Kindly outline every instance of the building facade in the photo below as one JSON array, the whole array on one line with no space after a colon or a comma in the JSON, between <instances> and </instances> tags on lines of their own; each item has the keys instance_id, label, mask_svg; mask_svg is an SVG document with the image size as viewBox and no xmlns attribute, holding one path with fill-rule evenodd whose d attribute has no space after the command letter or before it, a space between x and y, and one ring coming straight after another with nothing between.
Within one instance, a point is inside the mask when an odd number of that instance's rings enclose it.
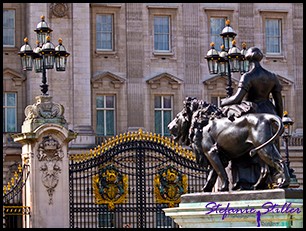
<instances>
[{"instance_id":1,"label":"building facade","mask_svg":"<svg viewBox=\"0 0 306 231\"><path fill-rule=\"evenodd\" d=\"M57 39L61 37L69 54L66 72L47 70L47 83L49 87L49 95L53 97L53 101L62 104L65 109L65 117L69 124L70 129L78 133L78 137L71 142L69 152L73 154L92 149L108 137L142 128L146 131L168 136L167 125L182 108L185 97L190 96L218 104L221 98L226 97L227 78L219 75L210 75L205 57L211 42L215 42L217 51L221 43L219 34L224 27L227 18L236 33L237 46L241 48L241 43L245 42L247 47L256 46L264 52L263 67L277 74L283 87L283 96L284 108L293 120L293 136L303 139L303 3L120 3L3 3L3 159L4 183L8 180L20 160L21 146L13 141L10 135L21 132L21 127L25 118L24 109L35 102L35 97L40 95L41 74L33 71L23 71L18 53L25 37L29 38L29 43L34 49L36 38L35 30L42 14L49 27L53 29L51 40L57 46ZM291 163L296 172L299 182L303 183L302 172L302 143L289 148L293 155ZM235 73L232 77L235 92L241 74Z\"/></svg>"}]
</instances>

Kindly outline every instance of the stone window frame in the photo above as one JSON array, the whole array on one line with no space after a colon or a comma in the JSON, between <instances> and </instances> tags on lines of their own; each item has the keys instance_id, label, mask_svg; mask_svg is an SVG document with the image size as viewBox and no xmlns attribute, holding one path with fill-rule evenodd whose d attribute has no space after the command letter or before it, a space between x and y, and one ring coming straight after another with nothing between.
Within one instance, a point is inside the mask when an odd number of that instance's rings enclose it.
<instances>
[{"instance_id":1,"label":"stone window frame","mask_svg":"<svg viewBox=\"0 0 306 231\"><path fill-rule=\"evenodd\" d=\"M19 3L3 3L3 10L14 10L15 12L15 42L14 46L3 46L3 52L11 52L15 53L19 52L20 48L23 44L23 38L25 37L21 37L25 34L25 27L23 19L25 10L25 5L27 4Z\"/></svg>"},{"instance_id":2,"label":"stone window frame","mask_svg":"<svg viewBox=\"0 0 306 231\"><path fill-rule=\"evenodd\" d=\"M14 28L10 28L8 29L13 29L14 31L13 35L13 39L14 43L12 45L8 44L3 44L3 48L7 47L12 48L10 47L15 47L16 45L16 9L3 9L3 11L13 11L14 13Z\"/></svg>"},{"instance_id":3,"label":"stone window frame","mask_svg":"<svg viewBox=\"0 0 306 231\"><path fill-rule=\"evenodd\" d=\"M95 95L95 99L97 99L97 97L102 96L104 99L104 105L107 96L112 96L113 98L114 107L110 108L110 107L97 108L96 101L93 104L95 105L94 109L95 108L96 117L95 122L95 131L97 134L97 111L102 111L104 115L104 120L106 120L106 111L108 111L109 110L114 112L113 122L114 130L114 134L111 136L115 136L116 134L116 114L117 102L116 104L117 99L116 94L110 94L98 93ZM105 123L103 129L104 129L103 133L107 132L106 125ZM108 136L104 134L103 134L103 136Z\"/></svg>"},{"instance_id":4,"label":"stone window frame","mask_svg":"<svg viewBox=\"0 0 306 231\"><path fill-rule=\"evenodd\" d=\"M267 59L285 59L286 55L286 50L284 45L284 41L288 41L287 33L283 33L287 30L288 26L288 21L287 19L288 15L288 11L279 11L267 10L259 9L260 16L261 22L261 27L262 40L263 44L260 46L263 48L262 51L265 55L266 60ZM277 19L281 20L281 42L280 47L281 49L280 54L267 53L266 42L266 37L265 24L267 19Z\"/></svg>"},{"instance_id":5,"label":"stone window frame","mask_svg":"<svg viewBox=\"0 0 306 231\"><path fill-rule=\"evenodd\" d=\"M119 121L122 116L122 110L124 111L123 107L126 103L125 98L122 96L125 94L126 80L125 78L118 75L109 71L102 71L95 73L91 79L91 88L92 102L91 106L92 110L92 122L93 128L96 134L96 128L97 124L96 121L97 117L96 106L96 97L99 95L113 95L115 98L115 106L114 110L115 114L114 119L114 127L115 125L114 131L115 135L122 130L122 125L120 121Z\"/></svg>"},{"instance_id":6,"label":"stone window frame","mask_svg":"<svg viewBox=\"0 0 306 231\"><path fill-rule=\"evenodd\" d=\"M97 57L100 55L113 55L113 56L117 55L118 51L119 43L118 45L119 40L119 36L120 16L121 4L107 4L91 3L91 40L93 52L96 56ZM111 50L101 50L96 48L96 15L98 15L99 14L112 14L113 16L113 49Z\"/></svg>"},{"instance_id":7,"label":"stone window frame","mask_svg":"<svg viewBox=\"0 0 306 231\"><path fill-rule=\"evenodd\" d=\"M163 72L158 74L157 74L146 79L148 90L148 97L149 101L148 110L148 129L154 131L155 131L155 118L154 116L155 106L154 104L155 96L160 95L169 95L173 96L173 101L172 108L173 112L172 117L174 118L178 112L182 110L181 106L183 101L183 85L184 81L173 75L167 72Z\"/></svg>"},{"instance_id":8,"label":"stone window frame","mask_svg":"<svg viewBox=\"0 0 306 231\"><path fill-rule=\"evenodd\" d=\"M20 132L21 130L21 126L25 118L24 109L26 106L26 99L25 95L26 93L25 88L26 78L15 71L8 68L5 68L3 72L3 93L9 92L16 93L16 113L17 127L17 131L15 132Z\"/></svg>"},{"instance_id":9,"label":"stone window frame","mask_svg":"<svg viewBox=\"0 0 306 231\"><path fill-rule=\"evenodd\" d=\"M3 132L8 133L13 133L17 132L18 128L17 127L17 110L18 106L17 102L18 100L17 96L17 92L5 91L3 93L3 97L4 101L3 108L5 116L5 123L3 128ZM8 109L14 109L14 115L15 119L14 124L15 130L13 131L7 131L8 122L7 121L8 116L7 113ZM13 94L15 99L15 104L16 105L12 106L7 105L7 102L8 94Z\"/></svg>"},{"instance_id":10,"label":"stone window frame","mask_svg":"<svg viewBox=\"0 0 306 231\"><path fill-rule=\"evenodd\" d=\"M161 133L156 133L155 120L155 112L157 111L161 111L162 115L162 119L164 116L164 112L166 111L170 111L171 115L170 118L171 116L170 122L174 117L174 110L173 112L174 104L174 95L172 94L154 94L154 131L156 134L160 134L162 136L166 136L165 133L165 131L163 129L165 121L164 119L160 122L162 122L162 129ZM164 97L169 97L170 95L171 104L171 108L165 108L163 105L163 101ZM160 108L156 108L155 105L155 98L157 97L161 97L161 104L162 104Z\"/></svg>"},{"instance_id":11,"label":"stone window frame","mask_svg":"<svg viewBox=\"0 0 306 231\"><path fill-rule=\"evenodd\" d=\"M238 19L234 20L234 11L236 10L229 8L217 8L219 9L213 8L203 8L205 14L207 18L206 25L203 26L207 28L207 32L209 41L204 41L204 46L208 48L206 49L209 50L209 47L211 42L210 27L211 27L210 22L210 18L225 18L230 20L230 24L233 29L238 28ZM220 51L220 47L215 47L215 49ZM222 32L221 30L220 33Z\"/></svg>"},{"instance_id":12,"label":"stone window frame","mask_svg":"<svg viewBox=\"0 0 306 231\"><path fill-rule=\"evenodd\" d=\"M149 25L149 33L148 31L149 37L150 45L152 53L152 57L153 59L160 56L169 56L173 59L176 55L177 39L178 17L178 6L173 6L151 5L147 5L149 21L148 23ZM169 43L170 43L169 51L165 52L155 51L154 46L154 17L157 16L169 16L170 18L170 39Z\"/></svg>"}]
</instances>

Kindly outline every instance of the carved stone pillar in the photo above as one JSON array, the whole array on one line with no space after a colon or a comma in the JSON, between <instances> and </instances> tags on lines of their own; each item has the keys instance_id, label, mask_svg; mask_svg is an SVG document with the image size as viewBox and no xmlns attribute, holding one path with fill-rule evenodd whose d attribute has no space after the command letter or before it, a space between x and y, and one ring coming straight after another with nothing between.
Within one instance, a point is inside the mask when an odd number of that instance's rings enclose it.
<instances>
[{"instance_id":1,"label":"carved stone pillar","mask_svg":"<svg viewBox=\"0 0 306 231\"><path fill-rule=\"evenodd\" d=\"M22 133L18 134L14 136L14 141L22 143L22 163L29 165L30 173L23 191L23 206L30 206L31 212L31 216L30 220L26 222L25 227L34 228L69 228L69 167L68 144L71 140L76 138L78 134L68 129L68 125L64 117L64 109L62 105L57 103L52 103L52 97L48 96L37 96L35 104L26 107L25 112L26 118L22 126Z\"/></svg>"}]
</instances>

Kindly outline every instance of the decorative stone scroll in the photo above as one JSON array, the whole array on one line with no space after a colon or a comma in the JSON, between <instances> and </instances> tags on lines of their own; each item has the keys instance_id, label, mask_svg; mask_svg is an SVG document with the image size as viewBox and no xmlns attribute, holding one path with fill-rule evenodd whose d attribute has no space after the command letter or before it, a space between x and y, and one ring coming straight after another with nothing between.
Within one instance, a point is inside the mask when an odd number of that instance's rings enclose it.
<instances>
[{"instance_id":1,"label":"decorative stone scroll","mask_svg":"<svg viewBox=\"0 0 306 231\"><path fill-rule=\"evenodd\" d=\"M58 124L65 125L66 121L63 115L64 115L64 107L60 104L52 102L52 97L48 96L37 96L36 99L36 103L32 105L28 105L25 109L25 115L26 117L25 122L31 122L39 124L43 124L47 122L57 123Z\"/></svg>"},{"instance_id":2,"label":"decorative stone scroll","mask_svg":"<svg viewBox=\"0 0 306 231\"><path fill-rule=\"evenodd\" d=\"M55 188L57 186L59 179L59 174L61 173L61 169L59 165L58 166L58 161L62 161L62 159L64 156L61 146L58 141L51 136L52 135L48 135L43 137L43 141L39 144L37 156L38 160L42 162L40 169L40 170L42 174L42 181L43 185L47 188L47 190L49 197L49 204L53 204L52 199Z\"/></svg>"}]
</instances>

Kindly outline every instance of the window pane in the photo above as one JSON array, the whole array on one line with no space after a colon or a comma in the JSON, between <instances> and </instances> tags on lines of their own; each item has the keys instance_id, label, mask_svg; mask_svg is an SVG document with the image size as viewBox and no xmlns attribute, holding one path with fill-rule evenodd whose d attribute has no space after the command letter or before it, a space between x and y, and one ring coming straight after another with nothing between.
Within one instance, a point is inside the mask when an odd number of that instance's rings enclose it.
<instances>
[{"instance_id":1,"label":"window pane","mask_svg":"<svg viewBox=\"0 0 306 231\"><path fill-rule=\"evenodd\" d=\"M162 134L162 124L161 111L155 111L155 133L160 134Z\"/></svg>"},{"instance_id":2,"label":"window pane","mask_svg":"<svg viewBox=\"0 0 306 231\"><path fill-rule=\"evenodd\" d=\"M109 136L113 136L114 134L114 112L113 110L110 110L106 111L106 135Z\"/></svg>"},{"instance_id":3,"label":"window pane","mask_svg":"<svg viewBox=\"0 0 306 231\"><path fill-rule=\"evenodd\" d=\"M106 96L106 108L114 108L114 96Z\"/></svg>"},{"instance_id":4,"label":"window pane","mask_svg":"<svg viewBox=\"0 0 306 231\"><path fill-rule=\"evenodd\" d=\"M223 43L222 36L221 38L220 34L225 26L225 18L210 18L210 29L211 41L209 42L214 42L215 44L215 48L218 50L220 50L220 47Z\"/></svg>"},{"instance_id":5,"label":"window pane","mask_svg":"<svg viewBox=\"0 0 306 231\"><path fill-rule=\"evenodd\" d=\"M7 106L16 106L16 99L15 98L16 94L14 93L7 93Z\"/></svg>"},{"instance_id":6,"label":"window pane","mask_svg":"<svg viewBox=\"0 0 306 231\"><path fill-rule=\"evenodd\" d=\"M7 132L15 132L16 130L16 125L15 123L16 121L15 108L7 108Z\"/></svg>"},{"instance_id":7,"label":"window pane","mask_svg":"<svg viewBox=\"0 0 306 231\"><path fill-rule=\"evenodd\" d=\"M154 19L154 49L157 50L165 50L169 51L170 50L169 43L169 37L170 33L169 29L170 17L168 16L155 16Z\"/></svg>"},{"instance_id":8,"label":"window pane","mask_svg":"<svg viewBox=\"0 0 306 231\"><path fill-rule=\"evenodd\" d=\"M113 48L112 43L113 45L113 15L109 14L105 14L101 15L97 15L96 18L96 38L97 42L96 43L97 49L103 49L112 50Z\"/></svg>"},{"instance_id":9,"label":"window pane","mask_svg":"<svg viewBox=\"0 0 306 231\"><path fill-rule=\"evenodd\" d=\"M167 127L168 125L171 121L171 111L164 111L164 134L162 135L170 136L170 133Z\"/></svg>"},{"instance_id":10,"label":"window pane","mask_svg":"<svg viewBox=\"0 0 306 231\"><path fill-rule=\"evenodd\" d=\"M14 46L15 44L15 11L13 10L3 10L3 45L5 45Z\"/></svg>"},{"instance_id":11,"label":"window pane","mask_svg":"<svg viewBox=\"0 0 306 231\"><path fill-rule=\"evenodd\" d=\"M97 96L96 99L96 107L99 108L104 108L104 97L102 96Z\"/></svg>"},{"instance_id":12,"label":"window pane","mask_svg":"<svg viewBox=\"0 0 306 231\"><path fill-rule=\"evenodd\" d=\"M5 108L3 108L3 132L7 131L6 130L6 125L5 120L6 122Z\"/></svg>"},{"instance_id":13,"label":"window pane","mask_svg":"<svg viewBox=\"0 0 306 231\"><path fill-rule=\"evenodd\" d=\"M218 106L218 97L211 97L211 103L217 106Z\"/></svg>"},{"instance_id":14,"label":"window pane","mask_svg":"<svg viewBox=\"0 0 306 231\"><path fill-rule=\"evenodd\" d=\"M97 121L96 133L99 135L104 135L104 111L100 110L98 110L97 113L97 119L96 123Z\"/></svg>"},{"instance_id":15,"label":"window pane","mask_svg":"<svg viewBox=\"0 0 306 231\"><path fill-rule=\"evenodd\" d=\"M153 107L157 108L161 108L161 96L155 96L155 101L154 105L156 105Z\"/></svg>"},{"instance_id":16,"label":"window pane","mask_svg":"<svg viewBox=\"0 0 306 231\"><path fill-rule=\"evenodd\" d=\"M277 19L267 19L266 22L266 43L267 53L280 53L281 35L281 21Z\"/></svg>"},{"instance_id":17,"label":"window pane","mask_svg":"<svg viewBox=\"0 0 306 231\"><path fill-rule=\"evenodd\" d=\"M165 108L172 108L171 101L171 96L163 96L164 105L162 106Z\"/></svg>"}]
</instances>

